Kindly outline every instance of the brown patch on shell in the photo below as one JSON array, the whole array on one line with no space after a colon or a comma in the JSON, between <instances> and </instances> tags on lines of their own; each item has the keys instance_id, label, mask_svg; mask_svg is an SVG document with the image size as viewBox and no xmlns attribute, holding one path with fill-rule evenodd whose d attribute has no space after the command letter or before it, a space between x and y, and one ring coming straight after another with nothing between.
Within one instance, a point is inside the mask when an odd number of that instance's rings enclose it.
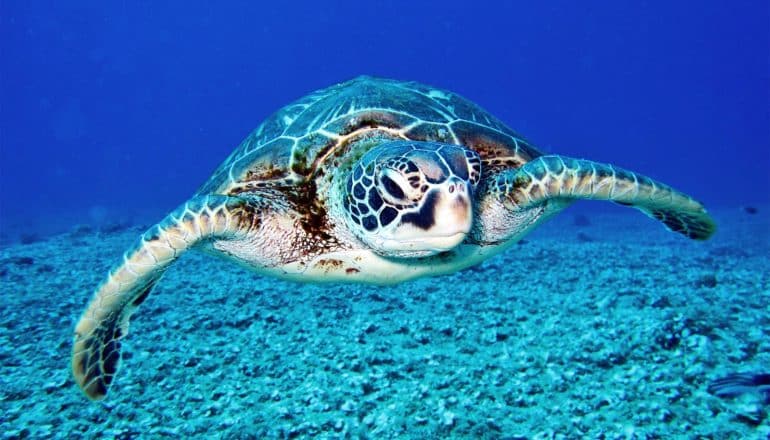
<instances>
[{"instance_id":1,"label":"brown patch on shell","mask_svg":"<svg viewBox=\"0 0 770 440\"><path fill-rule=\"evenodd\" d=\"M518 137L464 121L458 121L451 124L451 127L461 144L473 149L480 155L483 162L487 167L498 168L518 168L542 154Z\"/></svg>"},{"instance_id":2,"label":"brown patch on shell","mask_svg":"<svg viewBox=\"0 0 770 440\"><path fill-rule=\"evenodd\" d=\"M271 167L259 173L257 173L252 170L248 170L243 180L246 181L256 181L257 185L261 180L274 180L279 179L285 176L285 171L275 167Z\"/></svg>"},{"instance_id":3,"label":"brown patch on shell","mask_svg":"<svg viewBox=\"0 0 770 440\"><path fill-rule=\"evenodd\" d=\"M322 168L322 164L330 153L337 157L344 155L347 151L349 145L367 138L382 137L393 137L386 130L399 128L403 122L398 120L394 114L374 111L369 111L356 114L344 121L341 126L330 125L324 128L328 131L339 133L340 140L331 139L316 151L314 161L309 165L300 148L293 151L292 169L295 173L309 178Z\"/></svg>"},{"instance_id":4,"label":"brown patch on shell","mask_svg":"<svg viewBox=\"0 0 770 440\"><path fill-rule=\"evenodd\" d=\"M449 143L454 143L453 135L446 124L430 123L422 123L414 127L406 133L408 138L420 141L431 141Z\"/></svg>"}]
</instances>

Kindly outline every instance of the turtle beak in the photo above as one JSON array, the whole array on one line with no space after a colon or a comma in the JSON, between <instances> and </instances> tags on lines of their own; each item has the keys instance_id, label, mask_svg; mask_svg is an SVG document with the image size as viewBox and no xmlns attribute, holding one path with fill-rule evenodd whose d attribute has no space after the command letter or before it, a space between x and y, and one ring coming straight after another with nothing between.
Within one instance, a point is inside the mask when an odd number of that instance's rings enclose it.
<instances>
[{"instance_id":1,"label":"turtle beak","mask_svg":"<svg viewBox=\"0 0 770 440\"><path fill-rule=\"evenodd\" d=\"M440 190L440 195L437 199L434 211L434 226L427 231L427 235L433 237L448 250L462 242L472 227L473 220L471 196L471 188L469 183L461 179L452 177Z\"/></svg>"},{"instance_id":2,"label":"turtle beak","mask_svg":"<svg viewBox=\"0 0 770 440\"><path fill-rule=\"evenodd\" d=\"M430 255L450 250L460 244L465 238L471 229L473 221L471 194L471 187L468 182L453 176L441 185L430 190L425 196L425 200L419 212L404 215L398 228L397 239L388 241L386 245L391 250L407 250Z\"/></svg>"}]
</instances>

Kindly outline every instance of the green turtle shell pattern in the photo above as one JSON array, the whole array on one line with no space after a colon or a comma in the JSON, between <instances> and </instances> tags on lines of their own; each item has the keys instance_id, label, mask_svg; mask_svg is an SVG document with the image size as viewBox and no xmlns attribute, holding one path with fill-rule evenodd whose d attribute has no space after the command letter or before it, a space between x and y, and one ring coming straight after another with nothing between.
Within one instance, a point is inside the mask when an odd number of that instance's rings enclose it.
<instances>
[{"instance_id":1,"label":"green turtle shell pattern","mask_svg":"<svg viewBox=\"0 0 770 440\"><path fill-rule=\"evenodd\" d=\"M454 93L413 82L405 82L363 76L317 91L286 106L268 118L247 137L199 190L197 194L237 194L272 186L290 187L313 177L321 169L341 166L339 160L335 163L328 161L328 157L345 158L348 145L355 141L359 146L368 134L373 136L372 147L385 138L433 141L463 145L479 152L486 171L501 166L517 168L542 154L519 135L477 105ZM355 156L341 162L355 161Z\"/></svg>"}]
</instances>

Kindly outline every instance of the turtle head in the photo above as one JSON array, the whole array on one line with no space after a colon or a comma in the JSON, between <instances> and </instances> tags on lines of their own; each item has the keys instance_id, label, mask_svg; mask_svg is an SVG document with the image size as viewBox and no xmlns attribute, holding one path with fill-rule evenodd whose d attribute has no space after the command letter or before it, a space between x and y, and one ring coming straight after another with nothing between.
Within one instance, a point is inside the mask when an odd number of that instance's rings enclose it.
<instances>
[{"instance_id":1,"label":"turtle head","mask_svg":"<svg viewBox=\"0 0 770 440\"><path fill-rule=\"evenodd\" d=\"M396 257L424 257L449 250L462 242L471 229L473 221L473 194L480 178L481 162L477 153L461 146L429 142L394 141L384 143L368 151L355 165L347 178L343 203L348 225L360 239L380 255Z\"/></svg>"}]
</instances>

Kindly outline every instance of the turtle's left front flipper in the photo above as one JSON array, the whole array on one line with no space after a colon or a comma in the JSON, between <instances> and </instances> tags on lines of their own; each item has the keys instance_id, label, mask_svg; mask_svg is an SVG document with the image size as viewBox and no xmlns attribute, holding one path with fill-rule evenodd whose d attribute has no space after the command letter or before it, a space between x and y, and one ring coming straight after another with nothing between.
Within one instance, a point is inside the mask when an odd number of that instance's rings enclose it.
<instances>
[{"instance_id":1,"label":"turtle's left front flipper","mask_svg":"<svg viewBox=\"0 0 770 440\"><path fill-rule=\"evenodd\" d=\"M633 207L662 222L671 230L697 240L707 240L715 230L715 224L702 205L690 197L668 186L646 177L611 165L553 155L539 157L514 170L505 171L497 176L488 189L492 195L502 199L509 209L519 210L540 205L551 199L571 200L580 199L606 200Z\"/></svg>"},{"instance_id":2,"label":"turtle's left front flipper","mask_svg":"<svg viewBox=\"0 0 770 440\"><path fill-rule=\"evenodd\" d=\"M97 290L91 302L76 326L71 363L74 379L90 399L100 399L105 396L116 372L120 355L121 339L127 335L129 316L146 298L150 291L166 270L182 253L205 240L237 238L259 227L260 215L254 212L255 208L243 199L224 196L204 196L191 199L145 233L133 247L124 254L123 261L109 273L108 277Z\"/></svg>"}]
</instances>

